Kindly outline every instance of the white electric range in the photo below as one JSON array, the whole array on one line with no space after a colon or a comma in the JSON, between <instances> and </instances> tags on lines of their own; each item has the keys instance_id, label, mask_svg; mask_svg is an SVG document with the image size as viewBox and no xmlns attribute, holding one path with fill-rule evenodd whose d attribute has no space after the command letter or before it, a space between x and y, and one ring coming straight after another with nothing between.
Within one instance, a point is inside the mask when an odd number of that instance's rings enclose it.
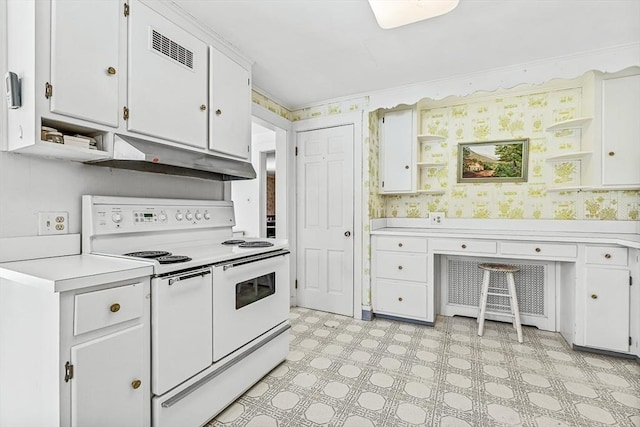
<instances>
[{"instance_id":1,"label":"white electric range","mask_svg":"<svg viewBox=\"0 0 640 427\"><path fill-rule=\"evenodd\" d=\"M154 267L151 285L151 354L153 426L201 425L215 415L284 359L288 353L289 273L289 252L287 241L271 239L235 239L231 230L235 224L233 202L194 200L83 196L83 252L146 261Z\"/></svg>"}]
</instances>

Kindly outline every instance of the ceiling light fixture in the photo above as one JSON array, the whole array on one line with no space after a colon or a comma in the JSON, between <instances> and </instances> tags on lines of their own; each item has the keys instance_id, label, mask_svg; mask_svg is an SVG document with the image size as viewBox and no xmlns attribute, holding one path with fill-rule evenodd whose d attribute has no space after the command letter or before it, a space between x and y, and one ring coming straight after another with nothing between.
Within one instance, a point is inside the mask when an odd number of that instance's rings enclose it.
<instances>
[{"instance_id":1,"label":"ceiling light fixture","mask_svg":"<svg viewBox=\"0 0 640 427\"><path fill-rule=\"evenodd\" d=\"M373 11L379 26L383 29L389 29L398 27L419 21L445 14L453 10L458 4L460 0L368 0Z\"/></svg>"}]
</instances>

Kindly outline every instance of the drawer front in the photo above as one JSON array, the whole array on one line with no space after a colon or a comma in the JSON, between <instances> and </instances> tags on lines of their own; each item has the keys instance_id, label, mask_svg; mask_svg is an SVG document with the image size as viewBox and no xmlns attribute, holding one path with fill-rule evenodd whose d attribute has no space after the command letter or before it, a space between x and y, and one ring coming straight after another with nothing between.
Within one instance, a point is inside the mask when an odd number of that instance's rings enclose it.
<instances>
[{"instance_id":1,"label":"drawer front","mask_svg":"<svg viewBox=\"0 0 640 427\"><path fill-rule=\"evenodd\" d=\"M426 318L427 314L427 287L425 284L401 283L383 280L379 280L376 284L376 293L375 310L393 315Z\"/></svg>"},{"instance_id":2,"label":"drawer front","mask_svg":"<svg viewBox=\"0 0 640 427\"><path fill-rule=\"evenodd\" d=\"M75 296L74 323L74 334L78 335L143 316L143 304L144 300L142 283L135 284L81 294Z\"/></svg>"},{"instance_id":3,"label":"drawer front","mask_svg":"<svg viewBox=\"0 0 640 427\"><path fill-rule=\"evenodd\" d=\"M493 241L487 241L468 239L470 240L462 239L434 239L432 243L432 249L438 250L454 251L460 253L468 252L481 253L486 253L495 254L497 251L497 243Z\"/></svg>"},{"instance_id":4,"label":"drawer front","mask_svg":"<svg viewBox=\"0 0 640 427\"><path fill-rule=\"evenodd\" d=\"M382 278L423 282L427 282L427 274L426 255L421 255L405 254L390 252L376 251L376 276Z\"/></svg>"},{"instance_id":5,"label":"drawer front","mask_svg":"<svg viewBox=\"0 0 640 427\"><path fill-rule=\"evenodd\" d=\"M390 236L375 236L377 249L385 251L412 252L423 253L427 253L427 239L418 237Z\"/></svg>"},{"instance_id":6,"label":"drawer front","mask_svg":"<svg viewBox=\"0 0 640 427\"><path fill-rule=\"evenodd\" d=\"M577 257L577 245L561 244L531 243L515 242L506 242L501 244L501 250L502 254L517 255L545 258L551 258L560 257L573 258Z\"/></svg>"},{"instance_id":7,"label":"drawer front","mask_svg":"<svg viewBox=\"0 0 640 427\"><path fill-rule=\"evenodd\" d=\"M593 264L621 266L627 266L628 262L628 252L627 248L619 247L609 247L587 246L585 249L586 259L586 263Z\"/></svg>"}]
</instances>

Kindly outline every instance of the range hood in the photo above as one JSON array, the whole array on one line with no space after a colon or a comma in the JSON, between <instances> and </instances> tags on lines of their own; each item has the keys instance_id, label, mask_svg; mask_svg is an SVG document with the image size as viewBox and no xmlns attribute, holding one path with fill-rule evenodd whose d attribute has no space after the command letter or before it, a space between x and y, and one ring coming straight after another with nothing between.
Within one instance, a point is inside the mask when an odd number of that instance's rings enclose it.
<instances>
[{"instance_id":1,"label":"range hood","mask_svg":"<svg viewBox=\"0 0 640 427\"><path fill-rule=\"evenodd\" d=\"M194 177L211 180L224 181L256 178L256 173L251 163L188 150L152 142L143 139L118 134L114 135L113 158L88 162L92 165L184 176Z\"/></svg>"}]
</instances>

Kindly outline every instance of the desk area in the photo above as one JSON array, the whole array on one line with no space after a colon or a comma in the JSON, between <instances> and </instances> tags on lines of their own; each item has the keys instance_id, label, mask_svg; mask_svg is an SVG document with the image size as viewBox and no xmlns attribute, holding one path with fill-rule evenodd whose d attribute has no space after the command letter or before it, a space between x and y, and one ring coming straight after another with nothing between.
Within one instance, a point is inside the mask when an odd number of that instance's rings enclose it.
<instances>
[{"instance_id":1,"label":"desk area","mask_svg":"<svg viewBox=\"0 0 640 427\"><path fill-rule=\"evenodd\" d=\"M640 276L640 237L637 223L628 221L495 220L447 219L441 225L431 225L427 219L388 218L373 220L371 226L371 310L373 314L433 325L438 314L447 316L458 315L476 317L481 274L476 267L479 262L497 262L511 263L521 267L519 301L523 299L523 324L561 333L570 346L640 357L640 292L638 284ZM492 320L506 320L495 315Z\"/></svg>"}]
</instances>

